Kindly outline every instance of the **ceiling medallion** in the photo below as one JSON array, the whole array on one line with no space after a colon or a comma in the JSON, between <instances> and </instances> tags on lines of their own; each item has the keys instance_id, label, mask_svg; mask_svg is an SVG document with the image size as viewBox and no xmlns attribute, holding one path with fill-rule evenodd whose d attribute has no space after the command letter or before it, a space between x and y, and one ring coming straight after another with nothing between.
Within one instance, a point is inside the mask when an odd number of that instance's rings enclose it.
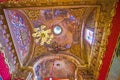
<instances>
[{"instance_id":1,"label":"ceiling medallion","mask_svg":"<svg viewBox=\"0 0 120 80\"><path fill-rule=\"evenodd\" d=\"M51 29L43 30L47 27L44 25L42 25L38 28L34 28L33 32L34 31L35 32L31 35L35 38L35 42L38 43L40 43L40 45L44 45L45 43L50 44L50 43L53 38L53 34L50 35L51 31Z\"/></svg>"}]
</instances>

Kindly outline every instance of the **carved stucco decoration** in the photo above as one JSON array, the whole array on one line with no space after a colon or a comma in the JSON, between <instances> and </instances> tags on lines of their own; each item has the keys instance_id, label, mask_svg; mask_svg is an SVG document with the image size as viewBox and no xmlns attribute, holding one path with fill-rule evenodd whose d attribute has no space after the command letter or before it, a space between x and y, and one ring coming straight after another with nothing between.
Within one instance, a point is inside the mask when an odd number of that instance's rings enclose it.
<instances>
[{"instance_id":1,"label":"carved stucco decoration","mask_svg":"<svg viewBox=\"0 0 120 80\"><path fill-rule=\"evenodd\" d=\"M82 8L78 9L72 9L70 10L72 15L74 15L75 18L79 18L80 19L83 15L84 11L85 13L86 8Z\"/></svg>"},{"instance_id":2,"label":"carved stucco decoration","mask_svg":"<svg viewBox=\"0 0 120 80\"><path fill-rule=\"evenodd\" d=\"M34 10L26 9L24 10L25 12L31 20L32 21L33 20L37 20L38 19L40 15L40 11L38 10Z\"/></svg>"},{"instance_id":3,"label":"carved stucco decoration","mask_svg":"<svg viewBox=\"0 0 120 80\"><path fill-rule=\"evenodd\" d=\"M67 5L69 7L75 5L77 6L80 5L83 7L88 6L86 7L90 7L87 5L100 5L100 12L98 16L96 17L100 17L98 19L95 35L95 38L96 40L93 46L93 48L91 52L91 53L95 55L92 57L96 57L95 61L92 60L90 66L90 68L93 73L95 77L95 80L96 80L99 74L99 71L101 67L103 56L104 58L104 54L106 50L107 40L108 42L108 35L109 37L111 30L110 32L111 28L111 22L114 15L115 6L117 1L118 0L102 0L104 1L98 0L73 0L75 1L69 0L58 0L60 1L54 0L43 0L45 1L41 0L22 0L20 1L8 0L8 2L4 2L0 3L0 9L6 8L10 8L14 7L12 8L20 7L18 8L27 7L37 7L35 6L39 7L43 7L44 8L46 6L50 8L51 7L59 6L57 7L60 8L62 4L64 8L64 5ZM102 38L102 39L100 42L98 38ZM93 64L97 64L94 68ZM36 19L36 16L39 16L37 15L33 18ZM103 28L103 33L101 33L101 32ZM98 47L100 48L96 49L94 48ZM29 17L31 17L30 15ZM82 13L82 10L81 11Z\"/></svg>"},{"instance_id":4,"label":"carved stucco decoration","mask_svg":"<svg viewBox=\"0 0 120 80\"><path fill-rule=\"evenodd\" d=\"M79 52L81 52L80 48L80 44L74 44L76 45L72 45L70 49L70 52L75 55L79 57L81 57L81 53Z\"/></svg>"},{"instance_id":5,"label":"carved stucco decoration","mask_svg":"<svg viewBox=\"0 0 120 80\"><path fill-rule=\"evenodd\" d=\"M45 47L41 46L36 46L35 49L35 53L34 57L36 57L43 54L43 53L47 52L47 49ZM41 54L40 55L40 53L41 53Z\"/></svg>"},{"instance_id":6,"label":"carved stucco decoration","mask_svg":"<svg viewBox=\"0 0 120 80\"><path fill-rule=\"evenodd\" d=\"M95 36L95 37L99 38L103 38L102 39L100 42L99 40L95 41L95 45L93 46L94 48L98 46L99 46L99 49L97 51L95 50L92 51L92 53L96 54L97 58L97 60L95 64L96 64L98 65L94 67L96 68L93 68L94 75L97 77L95 78L96 80L99 74L99 71L101 67L103 56L104 58L104 52L105 54L107 44L108 38L111 32L110 29L111 31L111 25L112 23L111 22L113 17L115 13L114 14L115 7L117 0L116 1L114 0L109 0L111 1L107 0L107 1L99 2L98 0L98 3L102 3L100 10L99 19L98 20L98 24L96 30L99 32L97 33L96 31ZM103 32L101 35L101 31L103 28Z\"/></svg>"},{"instance_id":7,"label":"carved stucco decoration","mask_svg":"<svg viewBox=\"0 0 120 80\"><path fill-rule=\"evenodd\" d=\"M11 77L11 80L15 80L19 78L19 79L23 79L24 80L26 77L27 79L28 74L33 73L33 71L31 67L20 67L16 72L15 71ZM32 74L31 76L33 76Z\"/></svg>"},{"instance_id":8,"label":"carved stucco decoration","mask_svg":"<svg viewBox=\"0 0 120 80\"><path fill-rule=\"evenodd\" d=\"M11 58L10 57L9 59L10 55L15 56L16 54L15 48L14 47L13 42L10 36L8 27L7 27L6 23L2 10L0 10L0 22L1 20L2 24L0 24L0 31L4 30L5 32L5 34L1 33L0 34L1 39L0 42L0 51L3 53L5 62L6 63L8 68L9 68L9 72L12 73L17 69L20 64L19 65L19 61L17 57L13 57L15 58L11 60L15 60L16 58L16 62L12 62L14 61L10 62ZM8 40L8 42L3 42L6 40ZM9 48L11 49L8 49ZM18 64L15 64L16 63Z\"/></svg>"}]
</instances>

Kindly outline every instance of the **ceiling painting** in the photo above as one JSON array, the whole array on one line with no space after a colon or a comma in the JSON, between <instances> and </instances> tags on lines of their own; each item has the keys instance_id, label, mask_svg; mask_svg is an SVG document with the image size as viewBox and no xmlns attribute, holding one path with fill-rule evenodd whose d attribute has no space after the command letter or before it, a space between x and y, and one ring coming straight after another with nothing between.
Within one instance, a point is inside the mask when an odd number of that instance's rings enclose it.
<instances>
[{"instance_id":1,"label":"ceiling painting","mask_svg":"<svg viewBox=\"0 0 120 80\"><path fill-rule=\"evenodd\" d=\"M27 55L29 54L31 41L31 36L29 28L28 28L30 24L29 23L26 19L28 18L25 18L25 14L24 16L23 13L21 11L15 10L4 10L5 14L7 17L7 19L11 35L12 35L15 47L17 51L18 56L21 63L22 65L23 63L23 62Z\"/></svg>"},{"instance_id":2,"label":"ceiling painting","mask_svg":"<svg viewBox=\"0 0 120 80\"><path fill-rule=\"evenodd\" d=\"M81 25L81 18L83 18L83 16L78 16L73 13L80 11L80 15L81 15L89 9L85 8L80 7L82 8L77 8L55 9L48 9L34 8L30 8L10 9L6 9L4 10L7 20L8 24L14 43L15 47L17 51L17 54L21 63L21 64L26 61L23 60L29 55L31 47L33 50L34 48L33 54L31 54L31 58L27 58L30 59L30 63L27 64L37 65L33 68L35 76L35 80L40 80L48 77L52 77L62 79L77 78L77 73L75 74L77 68L76 62L74 62L75 59L78 63L79 59L76 58L82 58L80 59L82 65L78 65L81 67L86 65L86 63L89 63L90 54L92 44L93 44L95 24L90 27L82 26ZM53 54L53 55L58 54L62 54L62 57L58 55L58 58L54 57L51 59L47 58L43 61L34 62L34 59L36 59L43 55L47 55L48 54ZM93 15L96 15L96 13L91 13L97 11L95 7L95 9L91 8L90 14L88 15L89 17L84 20L86 20L85 24L90 23L90 20L94 23L95 23L96 18L93 18L92 14ZM68 58L61 58L65 56L63 55L67 55ZM84 47L84 53L81 48L81 47ZM69 60L69 57L73 57L71 56L75 56L71 59L71 58ZM31 45L31 43L35 44L36 45ZM33 38L33 43L32 41Z\"/></svg>"},{"instance_id":3,"label":"ceiling painting","mask_svg":"<svg viewBox=\"0 0 120 80\"><path fill-rule=\"evenodd\" d=\"M74 37L75 33L77 36L76 31L78 29L79 25L79 23L75 18L70 12L70 10L66 9L58 9L50 10L52 9L47 10L46 8L46 10L36 9L37 10L29 9L24 9L24 10L30 19L34 26L34 28L33 26L34 30L36 29L40 29L44 26L45 26L44 30L46 30L44 33L46 34L48 33L49 35L50 40L49 38L48 40L45 37L44 39L46 39L44 43L42 40L42 45L48 43L46 44L50 44L51 42L51 44L56 42L59 46L63 47L67 46L65 47L70 47L74 41L73 35ZM40 40L40 36L42 33L39 34L39 38L37 36L38 35L33 33L33 36L38 38L39 39L34 40L37 41L37 43L37 44L41 44L41 42L38 42L39 40ZM39 15L39 16L35 18L34 16L28 14L30 14L30 13L35 15ZM37 33L39 33L39 31L42 32L42 30L36 30ZM47 43L46 40L49 41ZM45 36L45 35L41 35L44 36ZM75 38L76 39L78 36ZM46 31L47 31L48 31L47 33ZM63 41L64 39L64 43ZM52 38L54 39L51 39Z\"/></svg>"},{"instance_id":4,"label":"ceiling painting","mask_svg":"<svg viewBox=\"0 0 120 80\"><path fill-rule=\"evenodd\" d=\"M107 6L108 2L96 0L97 1L80 1L76 0L71 1L67 0L59 0L57 3L57 0L50 0L46 1L46 0L42 3L38 0L27 0L19 2L10 1L7 3L0 4L1 10L3 7L2 13L0 12L3 15L2 18L0 16L0 35L2 36L0 39L2 46L4 46L6 51L5 53L8 57L9 61L8 60L9 64L11 63L15 63L15 68L10 66L10 70L15 69L12 71L11 72L12 76L12 80L16 79L35 80L97 80L97 79L102 61L103 55L105 51L106 48L108 35L110 34L110 23L112 19L112 12L114 12L109 9L113 9L113 2L115 2L116 1L111 1L107 8ZM13 56L11 52L15 54ZM5 38L6 39L2 39L2 37ZM116 55L119 56L119 54Z\"/></svg>"}]
</instances>

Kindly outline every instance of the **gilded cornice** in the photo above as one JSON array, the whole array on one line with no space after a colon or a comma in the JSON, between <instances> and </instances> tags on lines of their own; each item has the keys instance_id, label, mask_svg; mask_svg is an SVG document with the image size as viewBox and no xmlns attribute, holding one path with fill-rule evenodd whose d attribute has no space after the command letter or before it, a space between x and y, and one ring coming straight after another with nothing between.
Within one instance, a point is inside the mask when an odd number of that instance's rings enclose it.
<instances>
[{"instance_id":1,"label":"gilded cornice","mask_svg":"<svg viewBox=\"0 0 120 80\"><path fill-rule=\"evenodd\" d=\"M95 4L97 0L19 0L21 1L17 0L19 1L13 0L9 0L5 2L1 2L0 5L5 8L8 7L6 8L10 7L14 7L12 8L17 7L30 7L43 6L43 7L48 6L62 6L75 5L80 5L91 4L89 5L94 4Z\"/></svg>"},{"instance_id":2,"label":"gilded cornice","mask_svg":"<svg viewBox=\"0 0 120 80\"><path fill-rule=\"evenodd\" d=\"M104 58L104 54L107 48L107 46L106 48L108 42L108 38L111 32L112 22L111 24L112 20L112 19L115 13L116 4L117 0L111 0L101 1L97 0L99 1L96 3L101 3L100 11L99 18L97 24L98 22L96 30L97 32L95 34L96 39L94 44L93 46L94 48L92 52L93 53L96 55L95 58L97 55L97 59L96 63L93 63L98 65L94 67L96 68L93 68L94 75L97 77L95 78L96 80L99 74L99 71L101 67L102 63L102 59ZM95 47L98 47L99 45L99 49L96 50ZM97 41L97 37L98 38L101 38L100 42L99 39Z\"/></svg>"}]
</instances>

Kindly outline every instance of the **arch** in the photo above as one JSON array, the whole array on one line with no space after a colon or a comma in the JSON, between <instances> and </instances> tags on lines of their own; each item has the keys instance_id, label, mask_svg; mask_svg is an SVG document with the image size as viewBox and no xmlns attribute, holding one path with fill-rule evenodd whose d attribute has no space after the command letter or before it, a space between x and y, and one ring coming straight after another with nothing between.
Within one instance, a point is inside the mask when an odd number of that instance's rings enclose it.
<instances>
[{"instance_id":1,"label":"arch","mask_svg":"<svg viewBox=\"0 0 120 80\"><path fill-rule=\"evenodd\" d=\"M35 68L41 63L45 61L54 60L52 59L57 59L61 58L69 61L76 66L75 67L74 71L75 69L74 74L74 78L77 79L77 72L75 72L79 70L76 70L79 68L77 67L82 67L83 65L83 61L77 57L71 54L70 54L63 52L62 53L54 54L47 54L39 58L36 63L35 63L33 67L34 74L36 77L36 73L35 70L36 72Z\"/></svg>"}]
</instances>

